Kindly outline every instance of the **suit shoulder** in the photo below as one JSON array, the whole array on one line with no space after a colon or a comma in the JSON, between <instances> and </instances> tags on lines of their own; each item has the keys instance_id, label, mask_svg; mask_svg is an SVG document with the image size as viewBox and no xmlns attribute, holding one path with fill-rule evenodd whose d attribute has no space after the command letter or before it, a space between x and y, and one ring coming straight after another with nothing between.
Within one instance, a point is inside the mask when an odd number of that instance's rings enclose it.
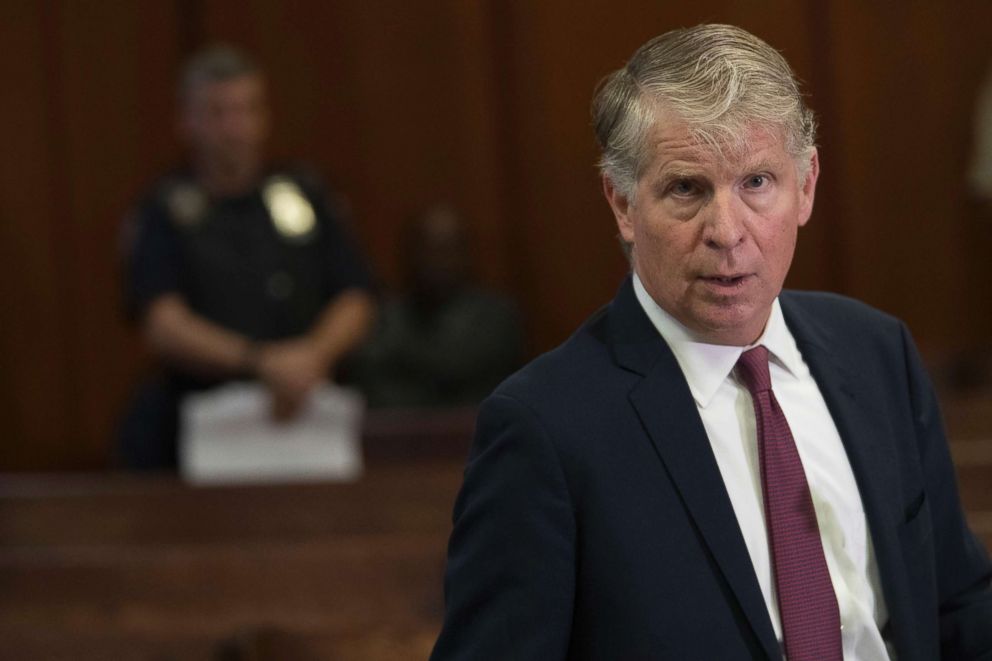
<instances>
[{"instance_id":1,"label":"suit shoulder","mask_svg":"<svg viewBox=\"0 0 992 661\"><path fill-rule=\"evenodd\" d=\"M523 402L554 402L557 396L574 398L580 391L609 373L612 362L610 348L604 337L606 307L593 315L562 344L536 358L502 382L492 394L496 396L503 396Z\"/></svg>"},{"instance_id":2,"label":"suit shoulder","mask_svg":"<svg viewBox=\"0 0 992 661\"><path fill-rule=\"evenodd\" d=\"M785 312L799 311L816 319L820 322L841 328L847 328L859 332L869 328L897 329L903 324L897 317L856 299L831 292L786 290L781 293L780 300Z\"/></svg>"}]
</instances>

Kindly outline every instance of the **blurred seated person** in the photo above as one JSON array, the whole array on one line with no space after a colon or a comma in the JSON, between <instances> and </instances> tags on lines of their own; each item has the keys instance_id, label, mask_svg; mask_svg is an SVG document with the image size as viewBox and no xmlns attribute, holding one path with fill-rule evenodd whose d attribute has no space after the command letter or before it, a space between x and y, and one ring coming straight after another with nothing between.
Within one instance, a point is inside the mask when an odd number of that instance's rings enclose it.
<instances>
[{"instance_id":1,"label":"blurred seated person","mask_svg":"<svg viewBox=\"0 0 992 661\"><path fill-rule=\"evenodd\" d=\"M329 378L342 357L363 340L375 314L369 272L346 232L336 209L314 180L303 173L266 164L263 151L269 134L269 111L263 74L247 56L231 48L218 46L194 56L187 65L180 86L180 130L189 154L189 164L159 179L142 200L127 224L126 295L129 311L139 323L147 344L164 368L162 378L139 391L121 425L119 448L124 465L138 469L173 468L177 464L178 406L184 394L240 379L259 380L272 395L272 414L283 421L296 415L314 388Z\"/></svg>"},{"instance_id":2,"label":"blurred seated person","mask_svg":"<svg viewBox=\"0 0 992 661\"><path fill-rule=\"evenodd\" d=\"M475 285L470 275L471 261L467 231L456 212L445 206L436 206L414 219L407 227L401 245L401 261L404 265L408 292L384 302L377 329L357 356L355 369L358 385L365 393L370 407L456 407L476 404L518 366L522 356L523 335L519 314L515 305L504 297Z\"/></svg>"}]
</instances>

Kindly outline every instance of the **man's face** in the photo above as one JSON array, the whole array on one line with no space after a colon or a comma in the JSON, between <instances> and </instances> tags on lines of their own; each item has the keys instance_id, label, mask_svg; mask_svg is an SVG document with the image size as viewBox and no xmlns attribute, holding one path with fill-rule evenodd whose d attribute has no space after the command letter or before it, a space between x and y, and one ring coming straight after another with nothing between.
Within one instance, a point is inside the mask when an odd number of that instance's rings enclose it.
<instances>
[{"instance_id":1,"label":"man's face","mask_svg":"<svg viewBox=\"0 0 992 661\"><path fill-rule=\"evenodd\" d=\"M183 130L186 138L198 158L217 168L238 172L255 168L261 159L263 147L269 132L269 117L265 94L264 83L260 76L252 74L215 82L205 82L193 87L185 101L183 120Z\"/></svg>"},{"instance_id":2,"label":"man's face","mask_svg":"<svg viewBox=\"0 0 992 661\"><path fill-rule=\"evenodd\" d=\"M416 228L411 244L407 247L411 263L411 279L419 294L425 296L443 298L451 295L468 277L468 241L463 227L458 217L450 211L443 210L432 212L420 220Z\"/></svg>"},{"instance_id":3,"label":"man's face","mask_svg":"<svg viewBox=\"0 0 992 661\"><path fill-rule=\"evenodd\" d=\"M629 201L604 177L604 189L614 211L622 238L633 246L633 267L649 294L662 308L708 343L744 346L756 340L763 331L773 302L781 290L794 254L798 228L807 222L812 210L819 161L814 151L805 180L799 181L795 159L786 152L779 135L759 129L751 130L745 154L727 156L691 140L684 123L661 119L649 134L651 161L637 184L634 202Z\"/></svg>"}]
</instances>

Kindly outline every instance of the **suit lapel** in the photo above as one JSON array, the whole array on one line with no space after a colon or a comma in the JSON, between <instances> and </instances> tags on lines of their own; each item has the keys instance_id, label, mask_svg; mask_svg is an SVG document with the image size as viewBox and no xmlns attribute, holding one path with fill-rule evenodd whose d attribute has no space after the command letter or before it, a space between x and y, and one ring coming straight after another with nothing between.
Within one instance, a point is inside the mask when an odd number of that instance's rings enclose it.
<instances>
[{"instance_id":1,"label":"suit lapel","mask_svg":"<svg viewBox=\"0 0 992 661\"><path fill-rule=\"evenodd\" d=\"M739 525L694 401L676 359L640 307L628 278L611 307L610 317L615 356L620 366L644 376L630 392L629 397L670 479L679 493L705 544L769 659L781 659L781 653Z\"/></svg>"},{"instance_id":2,"label":"suit lapel","mask_svg":"<svg viewBox=\"0 0 992 661\"><path fill-rule=\"evenodd\" d=\"M902 659L915 659L915 633L903 625L914 620L910 607L912 602L905 579L905 570L896 528L900 512L892 510L893 493L897 493L898 475L890 434L879 422L884 414L873 410L873 390L881 385L859 377L858 365L853 364L822 323L813 323L795 300L786 294L780 298L785 319L825 400L839 432L854 473L871 535L890 622L890 636Z\"/></svg>"}]
</instances>

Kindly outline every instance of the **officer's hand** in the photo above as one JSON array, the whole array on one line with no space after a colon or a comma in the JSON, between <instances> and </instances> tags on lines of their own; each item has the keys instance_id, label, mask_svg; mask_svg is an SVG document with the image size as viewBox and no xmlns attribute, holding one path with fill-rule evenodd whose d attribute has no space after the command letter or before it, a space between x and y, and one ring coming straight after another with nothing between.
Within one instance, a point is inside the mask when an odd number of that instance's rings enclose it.
<instances>
[{"instance_id":1,"label":"officer's hand","mask_svg":"<svg viewBox=\"0 0 992 661\"><path fill-rule=\"evenodd\" d=\"M293 419L302 410L306 397L297 397L273 391L271 393L271 403L270 414L273 420L277 422L287 422Z\"/></svg>"},{"instance_id":2,"label":"officer's hand","mask_svg":"<svg viewBox=\"0 0 992 661\"><path fill-rule=\"evenodd\" d=\"M258 376L269 389L273 398L273 416L278 420L287 420L295 416L300 410L313 389L326 379L329 367L326 360L312 343L304 339L294 339L267 344L260 347L257 365Z\"/></svg>"}]
</instances>

